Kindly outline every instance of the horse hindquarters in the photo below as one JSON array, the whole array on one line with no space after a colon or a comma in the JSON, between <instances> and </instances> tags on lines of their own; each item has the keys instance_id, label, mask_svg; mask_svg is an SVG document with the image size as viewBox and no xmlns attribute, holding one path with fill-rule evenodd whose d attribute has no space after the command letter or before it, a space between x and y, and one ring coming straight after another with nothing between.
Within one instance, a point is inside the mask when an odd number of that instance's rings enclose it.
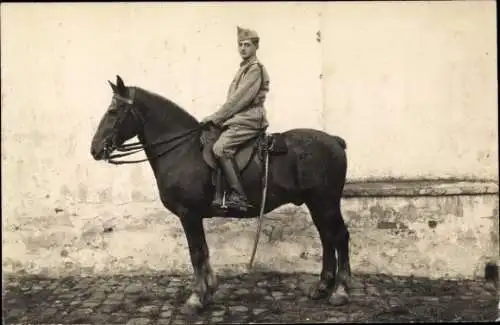
<instances>
[{"instance_id":1,"label":"horse hindquarters","mask_svg":"<svg viewBox=\"0 0 500 325\"><path fill-rule=\"evenodd\" d=\"M341 210L341 198L346 176L347 166L347 160L345 150L345 142L341 138L331 136L323 132L314 130L295 130L290 132L291 141L289 147L296 153L296 182L301 191L301 196L310 211L312 219L319 233L323 251L322 271L319 283L312 289L311 298L325 298L335 284L335 292L332 296L330 301L336 305L347 302L347 283L350 272L348 247L349 243L349 233L344 221ZM337 264L336 252L338 257L338 271Z\"/></svg>"}]
</instances>

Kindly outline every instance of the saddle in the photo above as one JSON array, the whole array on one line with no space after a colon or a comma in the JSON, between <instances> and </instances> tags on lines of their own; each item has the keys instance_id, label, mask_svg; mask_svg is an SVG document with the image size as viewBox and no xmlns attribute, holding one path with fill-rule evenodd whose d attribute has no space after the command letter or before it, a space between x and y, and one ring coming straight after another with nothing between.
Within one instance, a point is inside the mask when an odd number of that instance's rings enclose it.
<instances>
[{"instance_id":1,"label":"saddle","mask_svg":"<svg viewBox=\"0 0 500 325\"><path fill-rule=\"evenodd\" d=\"M236 152L234 158L240 172L241 173L246 169L252 160L264 161L267 154L272 155L279 155L288 153L288 149L281 133L273 133L269 134L264 130L256 136L240 146ZM219 188L220 186L225 187L225 182L222 180L223 176L212 150L215 142L216 142L223 130L214 125L210 125L203 129L201 137L202 155L205 162L212 170L212 182L216 189L216 195L221 195L225 188Z\"/></svg>"},{"instance_id":2,"label":"saddle","mask_svg":"<svg viewBox=\"0 0 500 325\"><path fill-rule=\"evenodd\" d=\"M269 134L264 130L259 134L240 146L234 157L240 172L242 172L248 165L253 157L256 155L262 160L266 152L273 155L282 154L286 154L288 149L281 133L273 133ZM219 168L215 157L212 150L214 143L216 142L223 130L215 126L211 125L202 131L201 141L203 157L208 166L215 170Z\"/></svg>"}]
</instances>

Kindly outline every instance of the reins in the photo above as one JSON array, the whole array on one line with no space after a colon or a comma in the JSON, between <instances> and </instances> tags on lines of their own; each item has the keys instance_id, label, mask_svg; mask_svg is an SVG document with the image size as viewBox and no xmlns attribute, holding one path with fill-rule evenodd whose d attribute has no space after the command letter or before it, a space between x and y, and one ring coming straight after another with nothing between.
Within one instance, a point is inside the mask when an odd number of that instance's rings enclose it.
<instances>
[{"instance_id":1,"label":"reins","mask_svg":"<svg viewBox=\"0 0 500 325\"><path fill-rule=\"evenodd\" d=\"M144 145L139 141L133 143L123 144L117 147L116 150L124 153L112 154L106 160L110 163L116 165L138 163L158 158L174 150L186 142L191 139L188 136L202 129L205 125L201 124L200 125L192 129L187 130L168 139L159 141L146 145ZM160 145L165 145L182 138L185 138L173 146L157 154L152 157L148 157L144 159L123 161L125 160L115 160L118 158L129 156L142 151L156 147ZM132 113L139 116L143 122L142 116L138 113L134 111L134 100L115 94L114 98L122 101L131 106Z\"/></svg>"},{"instance_id":2,"label":"reins","mask_svg":"<svg viewBox=\"0 0 500 325\"><path fill-rule=\"evenodd\" d=\"M164 155L174 150L189 140L190 140L190 137L186 137L189 135L200 130L203 126L199 126L195 128L188 130L177 135L169 139L156 142L145 146L139 142L124 144L116 148L116 150L125 153L110 155L107 160L109 163L117 165L124 164L128 164L144 162L150 160L155 159ZM177 143L173 146L153 156L144 159L123 161L125 160L115 160L118 158L126 157L145 150L156 147L156 146L168 144L183 137L185 137L183 140Z\"/></svg>"}]
</instances>

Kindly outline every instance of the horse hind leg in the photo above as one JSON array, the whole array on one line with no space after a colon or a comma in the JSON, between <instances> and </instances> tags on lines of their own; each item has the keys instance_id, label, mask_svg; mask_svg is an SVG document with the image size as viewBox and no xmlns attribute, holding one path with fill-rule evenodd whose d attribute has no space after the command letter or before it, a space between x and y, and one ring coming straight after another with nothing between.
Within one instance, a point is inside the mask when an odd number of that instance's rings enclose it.
<instances>
[{"instance_id":1,"label":"horse hind leg","mask_svg":"<svg viewBox=\"0 0 500 325\"><path fill-rule=\"evenodd\" d=\"M335 279L335 287L333 292L328 301L333 305L337 306L346 304L349 301L348 286L351 274L349 251L349 241L350 237L349 232L345 224L340 208L340 203L335 206L335 215L334 220L336 220L336 226L334 238L338 260L338 268Z\"/></svg>"},{"instance_id":2,"label":"horse hind leg","mask_svg":"<svg viewBox=\"0 0 500 325\"><path fill-rule=\"evenodd\" d=\"M318 191L315 195L311 195L306 202L311 214L314 223L318 230L323 249L322 268L320 279L311 289L309 294L311 299L319 299L326 298L332 291L334 291L330 298L330 303L337 305L341 305L347 303L348 299L347 287L346 283L350 273L349 266L348 245L349 235L340 211L340 195L336 195L332 201L332 197L326 197L324 191ZM338 271L337 270L337 258L336 253L338 253Z\"/></svg>"},{"instance_id":3,"label":"horse hind leg","mask_svg":"<svg viewBox=\"0 0 500 325\"><path fill-rule=\"evenodd\" d=\"M322 246L322 268L319 281L310 289L309 295L312 300L327 298L335 282L335 275L337 267L336 249L331 225L331 219L325 205L326 200L324 200L319 196L313 196L305 202L311 214L312 219L318 231Z\"/></svg>"}]
</instances>

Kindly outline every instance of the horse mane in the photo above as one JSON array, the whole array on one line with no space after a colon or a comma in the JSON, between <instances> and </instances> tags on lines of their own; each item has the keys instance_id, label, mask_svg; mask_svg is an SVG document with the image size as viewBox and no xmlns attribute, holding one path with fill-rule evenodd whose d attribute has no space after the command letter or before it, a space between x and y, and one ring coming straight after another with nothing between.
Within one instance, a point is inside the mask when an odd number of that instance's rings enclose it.
<instances>
[{"instance_id":1,"label":"horse mane","mask_svg":"<svg viewBox=\"0 0 500 325\"><path fill-rule=\"evenodd\" d=\"M195 125L199 124L198 120L192 115L187 111L181 107L177 104L161 95L137 86L135 86L135 96L150 107L153 108L160 108L159 111L164 113L166 118L172 119L176 121L176 123L182 124L186 123L188 127L190 124Z\"/></svg>"}]
</instances>

